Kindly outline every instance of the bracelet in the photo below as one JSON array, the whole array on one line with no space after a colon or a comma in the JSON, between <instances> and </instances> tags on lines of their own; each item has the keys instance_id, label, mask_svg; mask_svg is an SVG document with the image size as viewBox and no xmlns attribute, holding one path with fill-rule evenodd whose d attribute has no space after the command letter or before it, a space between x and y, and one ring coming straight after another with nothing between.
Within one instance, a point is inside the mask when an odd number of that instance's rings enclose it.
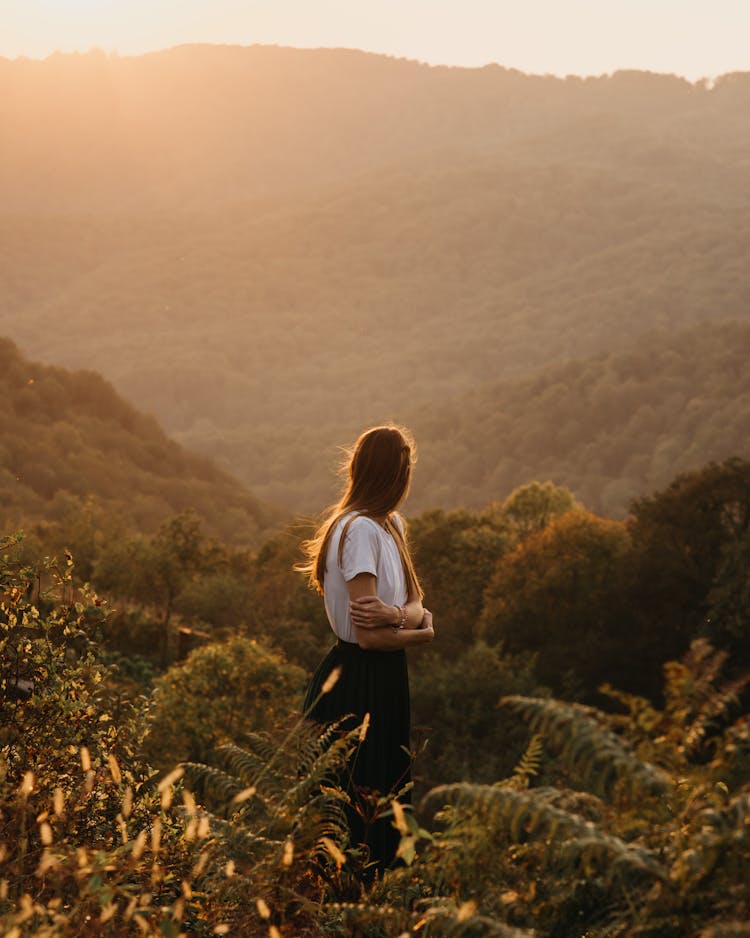
<instances>
[{"instance_id":1,"label":"bracelet","mask_svg":"<svg viewBox=\"0 0 750 938\"><path fill-rule=\"evenodd\" d=\"M407 605L397 606L400 616L398 623L392 624L391 627L394 633L404 629L406 624L408 614Z\"/></svg>"}]
</instances>

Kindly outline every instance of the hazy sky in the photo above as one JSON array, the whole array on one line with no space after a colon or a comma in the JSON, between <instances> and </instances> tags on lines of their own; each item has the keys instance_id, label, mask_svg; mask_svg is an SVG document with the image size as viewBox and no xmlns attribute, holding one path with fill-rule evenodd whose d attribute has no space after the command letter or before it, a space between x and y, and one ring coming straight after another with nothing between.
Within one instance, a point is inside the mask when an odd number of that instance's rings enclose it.
<instances>
[{"instance_id":1,"label":"hazy sky","mask_svg":"<svg viewBox=\"0 0 750 938\"><path fill-rule=\"evenodd\" d=\"M270 43L299 46L347 46L438 63L474 66L494 62L532 72L598 74L620 68L635 68L678 73L695 78L750 68L750 0L0 0L0 55L42 57L54 51L88 50L93 47L124 53L137 53L189 42L235 43L239 44Z\"/></svg>"}]
</instances>

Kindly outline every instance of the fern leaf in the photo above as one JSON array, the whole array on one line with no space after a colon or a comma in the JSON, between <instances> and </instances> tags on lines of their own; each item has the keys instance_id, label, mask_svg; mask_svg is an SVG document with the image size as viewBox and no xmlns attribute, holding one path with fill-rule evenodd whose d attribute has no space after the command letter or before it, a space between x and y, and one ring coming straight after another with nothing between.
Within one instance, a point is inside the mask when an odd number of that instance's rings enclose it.
<instances>
[{"instance_id":1,"label":"fern leaf","mask_svg":"<svg viewBox=\"0 0 750 938\"><path fill-rule=\"evenodd\" d=\"M719 689L715 689L702 704L691 724L687 727L682 745L682 751L687 756L692 755L704 740L709 730L717 725L722 718L726 716L731 707L737 705L740 699L740 693L750 682L750 675L745 675L726 684Z\"/></svg>"},{"instance_id":2,"label":"fern leaf","mask_svg":"<svg viewBox=\"0 0 750 938\"><path fill-rule=\"evenodd\" d=\"M279 853L283 848L283 841L273 839L258 832L253 831L242 825L211 815L211 832L218 838L222 840L229 855L237 859L248 860L254 860L268 853L269 849Z\"/></svg>"},{"instance_id":3,"label":"fern leaf","mask_svg":"<svg viewBox=\"0 0 750 938\"><path fill-rule=\"evenodd\" d=\"M525 789L529 787L530 779L538 774L543 752L543 737L538 733L533 735L521 758L515 767L511 776L498 784L502 786L518 789Z\"/></svg>"},{"instance_id":4,"label":"fern leaf","mask_svg":"<svg viewBox=\"0 0 750 938\"><path fill-rule=\"evenodd\" d=\"M349 735L337 739L329 745L327 749L319 753L316 759L301 776L299 780L285 795L285 802L292 804L302 804L309 798L311 793L325 783L333 781L343 768L351 751L353 740Z\"/></svg>"},{"instance_id":5,"label":"fern leaf","mask_svg":"<svg viewBox=\"0 0 750 938\"><path fill-rule=\"evenodd\" d=\"M496 919L467 910L468 902L458 908L452 900L441 898L432 901L427 909L408 913L387 904L359 903L331 903L325 908L336 911L353 934L382 934L423 934L432 938L534 938L536 932L511 926Z\"/></svg>"},{"instance_id":6,"label":"fern leaf","mask_svg":"<svg viewBox=\"0 0 750 938\"><path fill-rule=\"evenodd\" d=\"M476 785L468 783L457 783L438 787L427 793L419 809L433 815L446 805L454 805L466 812L480 812L484 820L511 843L521 843L528 840L545 842L549 847L547 861L552 864L562 864L573 869L595 869L609 881L615 874L626 872L637 877L667 880L666 871L653 853L640 845L630 844L597 828L593 823L579 816L552 806L545 798L545 789L518 791L507 787Z\"/></svg>"},{"instance_id":7,"label":"fern leaf","mask_svg":"<svg viewBox=\"0 0 750 938\"><path fill-rule=\"evenodd\" d=\"M252 785L260 771L264 768L265 763L256 753L232 744L226 744L217 747L217 754L225 770L238 778L246 787Z\"/></svg>"},{"instance_id":8,"label":"fern leaf","mask_svg":"<svg viewBox=\"0 0 750 938\"><path fill-rule=\"evenodd\" d=\"M277 754L278 750L278 742L273 740L269 735L250 731L246 731L243 736L244 741L247 749L257 754L264 764L272 761Z\"/></svg>"},{"instance_id":9,"label":"fern leaf","mask_svg":"<svg viewBox=\"0 0 750 938\"><path fill-rule=\"evenodd\" d=\"M204 799L209 804L226 808L234 797L243 789L243 785L233 776L215 767L198 763L186 762L180 764L184 771L185 784Z\"/></svg>"},{"instance_id":10,"label":"fern leaf","mask_svg":"<svg viewBox=\"0 0 750 938\"><path fill-rule=\"evenodd\" d=\"M641 760L609 729L596 719L596 710L577 704L570 704L551 699L510 696L502 698L500 703L511 708L527 720L533 730L543 735L551 751L558 756L569 771L586 789L609 798L616 786L623 785L633 793L642 792L654 795L664 794L672 788L670 778L665 772L650 763Z\"/></svg>"}]
</instances>

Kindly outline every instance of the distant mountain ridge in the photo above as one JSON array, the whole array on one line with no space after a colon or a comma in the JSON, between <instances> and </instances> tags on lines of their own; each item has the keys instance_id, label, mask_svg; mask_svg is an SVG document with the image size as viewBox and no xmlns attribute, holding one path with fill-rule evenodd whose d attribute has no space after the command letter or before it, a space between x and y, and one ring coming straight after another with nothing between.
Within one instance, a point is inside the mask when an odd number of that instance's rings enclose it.
<instances>
[{"instance_id":1,"label":"distant mountain ridge","mask_svg":"<svg viewBox=\"0 0 750 938\"><path fill-rule=\"evenodd\" d=\"M632 164L667 161L674 152L710 144L720 158L732 151L738 161L750 138L750 127L732 126L732 117L750 105L750 72L721 76L711 86L668 75L622 71L596 78L534 76L496 66L474 69L430 65L352 50L308 50L279 47L188 45L135 57L108 56L103 53L53 55L43 61L0 59L0 124L3 136L0 182L0 198L8 211L135 210L142 208L199 208L239 199L255 200L305 192L409 161L431 168L458 157L472 159L494 154L525 158L530 147L555 149L557 158L579 157L602 164L614 157Z\"/></svg>"},{"instance_id":2,"label":"distant mountain ridge","mask_svg":"<svg viewBox=\"0 0 750 938\"><path fill-rule=\"evenodd\" d=\"M6 533L17 525L58 516L72 500L94 497L101 506L142 530L154 529L162 520L190 509L203 517L207 531L231 541L254 545L279 519L279 514L262 505L237 482L204 458L187 453L165 435L155 420L129 406L98 373L90 371L70 371L28 361L21 356L11 341L0 337L0 388L4 405L0 413L0 523Z\"/></svg>"},{"instance_id":3,"label":"distant mountain ridge","mask_svg":"<svg viewBox=\"0 0 750 938\"><path fill-rule=\"evenodd\" d=\"M218 460L262 498L310 512L333 498L337 448L365 426L567 361L616 352L655 328L680 332L706 322L749 317L750 74L727 75L711 86L672 77L627 71L591 80L528 76L510 70L437 68L353 51L189 46L141 57L54 56L44 62L0 61L0 329L37 358L78 368L94 364L134 405L149 410L184 445Z\"/></svg>"}]
</instances>

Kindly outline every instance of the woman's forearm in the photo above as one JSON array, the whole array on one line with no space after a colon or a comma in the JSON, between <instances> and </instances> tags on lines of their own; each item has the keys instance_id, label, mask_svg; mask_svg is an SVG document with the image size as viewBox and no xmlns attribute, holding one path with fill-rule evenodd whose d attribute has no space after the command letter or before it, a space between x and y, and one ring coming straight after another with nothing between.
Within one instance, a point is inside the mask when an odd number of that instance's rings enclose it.
<instances>
[{"instance_id":1,"label":"woman's forearm","mask_svg":"<svg viewBox=\"0 0 750 938\"><path fill-rule=\"evenodd\" d=\"M394 612L389 624L405 629L411 630L421 628L424 616L424 608L420 599L410 599L404 606L392 605ZM402 610L406 610L406 616L405 620L403 619Z\"/></svg>"},{"instance_id":2,"label":"woman's forearm","mask_svg":"<svg viewBox=\"0 0 750 938\"><path fill-rule=\"evenodd\" d=\"M430 642L434 634L431 628L427 629L416 627L397 629L386 626L374 628L365 628L355 627L357 642L363 649L372 650L398 650Z\"/></svg>"},{"instance_id":3,"label":"woman's forearm","mask_svg":"<svg viewBox=\"0 0 750 938\"><path fill-rule=\"evenodd\" d=\"M375 577L368 573L360 573L347 582L350 599L350 616L358 643L363 647L396 649L432 640L423 634L416 638L402 639L392 642L389 637L383 638L387 633L392 633L394 628L401 634L415 635L423 631L426 625L431 628L432 622L416 590L411 591L404 606L386 604L377 595L377 582ZM380 633L370 643L366 632Z\"/></svg>"},{"instance_id":4,"label":"woman's forearm","mask_svg":"<svg viewBox=\"0 0 750 938\"><path fill-rule=\"evenodd\" d=\"M410 598L404 605L386 604L375 595L364 595L350 600L350 614L353 625L368 628L389 626L410 630L418 629L422 627L425 611L420 598Z\"/></svg>"}]
</instances>

